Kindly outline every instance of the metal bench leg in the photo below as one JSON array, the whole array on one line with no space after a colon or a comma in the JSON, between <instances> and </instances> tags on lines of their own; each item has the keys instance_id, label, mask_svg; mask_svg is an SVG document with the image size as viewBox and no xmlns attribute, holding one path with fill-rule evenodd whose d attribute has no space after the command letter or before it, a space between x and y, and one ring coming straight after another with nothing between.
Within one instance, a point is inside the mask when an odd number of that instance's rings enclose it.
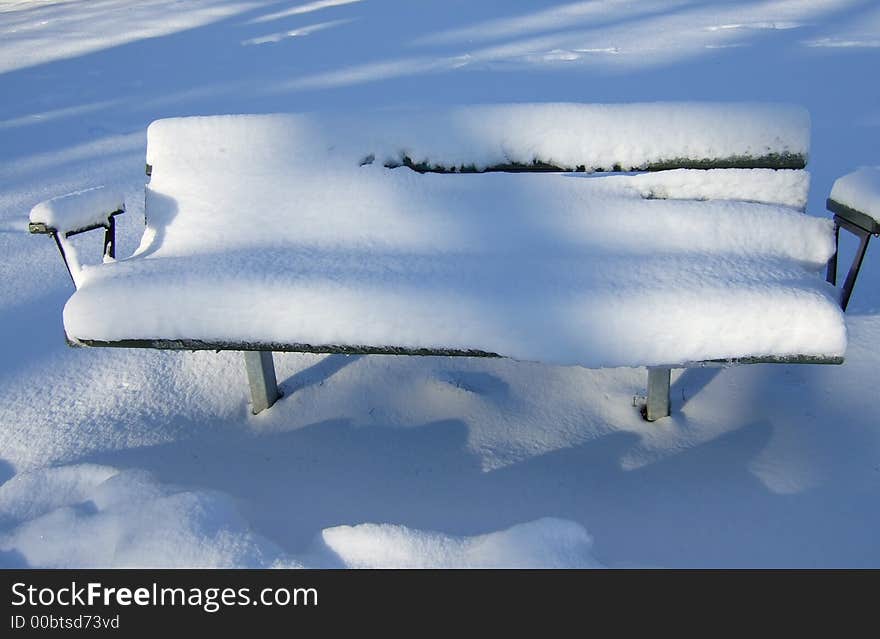
<instances>
[{"instance_id":1,"label":"metal bench leg","mask_svg":"<svg viewBox=\"0 0 880 639\"><path fill-rule=\"evenodd\" d=\"M115 216L108 217L108 223L105 229L104 246L104 256L115 259L116 255L115 224Z\"/></svg>"},{"instance_id":2,"label":"metal bench leg","mask_svg":"<svg viewBox=\"0 0 880 639\"><path fill-rule=\"evenodd\" d=\"M256 414L272 406L280 395L277 384L272 353L271 351L245 351L243 352L252 401L252 413Z\"/></svg>"},{"instance_id":3,"label":"metal bench leg","mask_svg":"<svg viewBox=\"0 0 880 639\"><path fill-rule=\"evenodd\" d=\"M856 234L860 240L859 245L852 264L845 280L841 293L841 308L846 311L853 290L871 237L870 232L864 231Z\"/></svg>"},{"instance_id":4,"label":"metal bench leg","mask_svg":"<svg viewBox=\"0 0 880 639\"><path fill-rule=\"evenodd\" d=\"M653 421L670 415L670 388L671 368L648 368L648 384L645 417L647 421Z\"/></svg>"},{"instance_id":5,"label":"metal bench leg","mask_svg":"<svg viewBox=\"0 0 880 639\"><path fill-rule=\"evenodd\" d=\"M835 251L827 263L826 276L826 281L835 287L837 283L838 253L839 248L840 226L835 219L834 226L834 239Z\"/></svg>"},{"instance_id":6,"label":"metal bench leg","mask_svg":"<svg viewBox=\"0 0 880 639\"><path fill-rule=\"evenodd\" d=\"M834 286L837 282L837 272L840 229L844 229L855 236L860 242L843 285L839 292L841 309L846 311L854 287L866 252L872 235L880 236L880 224L861 212L843 205L829 198L827 202L828 209L834 213L834 227L835 253L829 261L827 271L826 280Z\"/></svg>"}]
</instances>

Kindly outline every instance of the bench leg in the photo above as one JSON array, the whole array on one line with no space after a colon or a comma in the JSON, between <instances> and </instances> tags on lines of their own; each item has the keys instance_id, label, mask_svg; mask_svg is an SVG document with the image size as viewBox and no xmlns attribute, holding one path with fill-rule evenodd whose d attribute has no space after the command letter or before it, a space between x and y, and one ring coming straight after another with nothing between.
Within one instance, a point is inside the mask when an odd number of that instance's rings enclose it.
<instances>
[{"instance_id":1,"label":"bench leg","mask_svg":"<svg viewBox=\"0 0 880 639\"><path fill-rule=\"evenodd\" d=\"M647 421L653 421L670 415L670 386L671 368L648 368L648 384L645 417Z\"/></svg>"},{"instance_id":2,"label":"bench leg","mask_svg":"<svg viewBox=\"0 0 880 639\"><path fill-rule=\"evenodd\" d=\"M858 235L860 242L855 256L853 262L847 275L841 293L841 304L842 310L846 311L847 307L857 279L871 236L869 232L866 231Z\"/></svg>"},{"instance_id":3,"label":"bench leg","mask_svg":"<svg viewBox=\"0 0 880 639\"><path fill-rule=\"evenodd\" d=\"M252 401L252 413L256 414L272 406L280 395L277 384L272 352L268 351L246 351L243 352Z\"/></svg>"}]
</instances>

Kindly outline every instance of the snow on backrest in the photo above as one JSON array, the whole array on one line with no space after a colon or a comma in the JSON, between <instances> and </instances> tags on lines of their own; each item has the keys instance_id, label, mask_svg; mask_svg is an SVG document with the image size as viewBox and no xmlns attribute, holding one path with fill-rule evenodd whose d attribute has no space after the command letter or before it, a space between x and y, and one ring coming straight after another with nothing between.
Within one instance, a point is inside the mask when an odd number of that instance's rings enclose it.
<instances>
[{"instance_id":1,"label":"snow on backrest","mask_svg":"<svg viewBox=\"0 0 880 639\"><path fill-rule=\"evenodd\" d=\"M321 145L321 137L315 129L318 125L316 118L298 114L238 115L203 116L163 119L154 122L148 127L147 162L153 169L168 172L200 173L211 169L245 171L264 165L282 166L298 161L308 161Z\"/></svg>"},{"instance_id":2,"label":"snow on backrest","mask_svg":"<svg viewBox=\"0 0 880 639\"><path fill-rule=\"evenodd\" d=\"M412 250L441 246L444 237L449 247L465 251L482 232L464 230L477 224L507 227L505 233L528 233L504 215L553 218L596 204L597 198L632 198L748 200L802 209L808 186L807 172L760 169L657 171L645 175L574 179L558 176L422 176L405 168L385 169L407 163L417 166L481 170L508 165L552 165L573 171L722 162L761 166L761 158L802 164L808 150L808 116L800 108L762 105L650 104L609 105L542 104L467 107L416 113L384 112L356 116L293 114L194 117L159 120L149 126L147 160L153 171L146 195L147 226L139 253L172 255L285 246L339 246Z\"/></svg>"},{"instance_id":3,"label":"snow on backrest","mask_svg":"<svg viewBox=\"0 0 880 639\"><path fill-rule=\"evenodd\" d=\"M345 163L377 161L389 166L409 165L420 170L475 170L521 168L599 171L680 168L738 167L743 168L803 168L809 152L809 115L800 107L771 104L656 103L595 105L560 103L473 106L414 112L389 111L359 115L290 114L175 118L153 122L148 131L148 164L182 170L220 165L245 170L248 165L272 162L292 167L330 160Z\"/></svg>"}]
</instances>

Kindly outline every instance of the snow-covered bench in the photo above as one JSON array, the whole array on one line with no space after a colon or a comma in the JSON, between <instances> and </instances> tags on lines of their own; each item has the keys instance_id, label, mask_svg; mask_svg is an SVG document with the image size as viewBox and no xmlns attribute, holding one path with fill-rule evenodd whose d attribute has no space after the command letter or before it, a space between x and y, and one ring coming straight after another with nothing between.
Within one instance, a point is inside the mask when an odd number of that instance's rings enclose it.
<instances>
[{"instance_id":1,"label":"snow-covered bench","mask_svg":"<svg viewBox=\"0 0 880 639\"><path fill-rule=\"evenodd\" d=\"M65 258L77 289L64 308L64 330L71 345L244 351L255 414L278 399L271 351L424 355L499 356L587 367L648 366L647 419L669 415L670 368L758 362L841 363L847 343L839 295L819 274L836 252L833 221L805 216L809 117L800 108L774 105L685 103L610 105L547 104L480 106L419 113L383 113L357 117L305 115L212 116L158 120L149 127L147 149L146 230L134 255L113 260L113 216L123 210L119 197L107 189L86 191L36 206L31 213L31 231L52 234ZM105 263L81 267L67 238L83 229L107 228Z\"/></svg>"}]
</instances>

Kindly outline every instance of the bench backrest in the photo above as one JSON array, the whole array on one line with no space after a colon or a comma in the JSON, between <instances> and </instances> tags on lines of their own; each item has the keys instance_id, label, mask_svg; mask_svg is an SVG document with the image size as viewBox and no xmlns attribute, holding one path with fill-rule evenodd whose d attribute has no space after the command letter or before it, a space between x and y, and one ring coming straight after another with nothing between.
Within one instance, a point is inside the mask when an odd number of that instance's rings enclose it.
<instances>
[{"instance_id":1,"label":"bench backrest","mask_svg":"<svg viewBox=\"0 0 880 639\"><path fill-rule=\"evenodd\" d=\"M637 199L740 200L804 208L808 183L805 166L809 139L808 115L800 108L774 105L669 103L665 104L592 105L558 104L481 106L422 112L384 112L358 116L301 114L193 117L156 121L149 127L147 160L153 169L146 200L147 227L140 252L176 255L224 250L263 250L267 247L384 247L389 250L464 250L466 236L528 252L528 237L500 238L515 232L526 217L539 226L570 211L586 216L623 216L634 207L602 206L597 199L624 196ZM407 166L421 172L556 171L652 171L637 175L605 175L598 179L574 179L561 175L421 176L403 167ZM697 167L713 170L658 171ZM673 228L664 232L670 238L680 232Z\"/></svg>"},{"instance_id":2,"label":"bench backrest","mask_svg":"<svg viewBox=\"0 0 880 639\"><path fill-rule=\"evenodd\" d=\"M660 103L598 105L550 103L475 106L416 112L380 112L362 116L299 114L173 118L154 122L148 132L147 167L170 163L178 170L197 167L207 158L216 163L225 157L238 163L268 160L304 166L333 158L346 164L379 162L388 167L407 166L418 171L457 172L507 171L626 171L686 168L746 168L801 169L806 165L809 148L809 115L800 107L770 104Z\"/></svg>"}]
</instances>

